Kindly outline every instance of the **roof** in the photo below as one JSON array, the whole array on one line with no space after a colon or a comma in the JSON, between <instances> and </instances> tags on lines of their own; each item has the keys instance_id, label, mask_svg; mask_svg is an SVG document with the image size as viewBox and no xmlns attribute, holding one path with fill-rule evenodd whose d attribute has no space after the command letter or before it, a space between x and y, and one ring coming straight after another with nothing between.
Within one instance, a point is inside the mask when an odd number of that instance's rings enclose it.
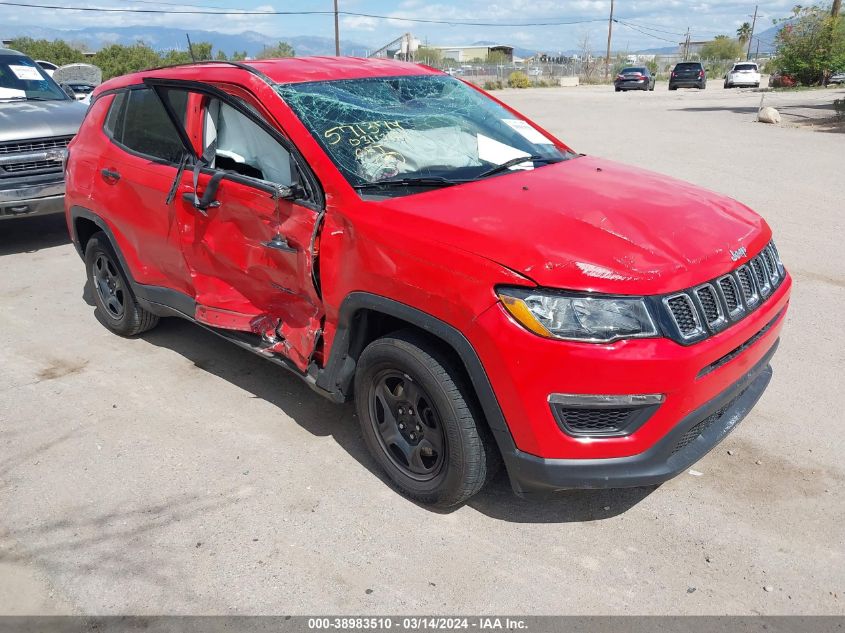
<instances>
[{"instance_id":1,"label":"roof","mask_svg":"<svg viewBox=\"0 0 845 633\"><path fill-rule=\"evenodd\" d=\"M423 65L380 58L330 57L296 57L279 59L257 60L237 63L253 68L273 81L281 84L375 77L386 77L404 75L419 75L442 74L438 71ZM210 69L225 69L230 71L237 68L231 63L211 61L193 63L137 72L108 80L100 86L98 92L140 83L147 77L167 78L188 80L202 78L197 76L198 68L204 75Z\"/></svg>"},{"instance_id":2,"label":"roof","mask_svg":"<svg viewBox=\"0 0 845 633\"><path fill-rule=\"evenodd\" d=\"M326 80L417 74L433 74L437 72L429 68L412 63L380 58L336 57L296 57L280 59L248 61L244 63L260 71L278 83L295 83Z\"/></svg>"},{"instance_id":3,"label":"roof","mask_svg":"<svg viewBox=\"0 0 845 633\"><path fill-rule=\"evenodd\" d=\"M8 55L25 56L21 52L11 49L0 47L0 55Z\"/></svg>"}]
</instances>

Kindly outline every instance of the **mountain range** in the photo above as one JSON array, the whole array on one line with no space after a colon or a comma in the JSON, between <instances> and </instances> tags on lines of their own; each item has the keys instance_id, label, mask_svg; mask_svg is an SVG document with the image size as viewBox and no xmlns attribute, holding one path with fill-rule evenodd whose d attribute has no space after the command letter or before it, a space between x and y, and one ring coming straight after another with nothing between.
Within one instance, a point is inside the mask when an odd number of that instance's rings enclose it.
<instances>
[{"instance_id":1,"label":"mountain range","mask_svg":"<svg viewBox=\"0 0 845 633\"><path fill-rule=\"evenodd\" d=\"M236 51L246 51L250 56L255 55L265 47L284 40L293 46L298 56L334 54L334 41L331 37L286 35L270 36L253 31L232 34L203 30L189 30L157 26L139 26L102 28L92 27L70 30L56 29L31 25L17 25L13 27L0 27L0 37L7 38L26 36L38 39L62 39L77 44L83 44L91 50L96 50L108 44L132 44L140 41L157 50L186 49L186 32L193 42L212 42L215 52L221 50L230 55ZM341 51L343 55L364 56L382 44L364 43L341 39ZM771 53L774 49L774 39L782 26L775 26L754 35L760 39L760 53ZM579 53L575 49L561 50L559 46L531 48L514 47L514 54L519 57L529 57L539 51L554 52L561 51L564 56ZM628 51L651 54L671 54L679 51L679 46L664 47ZM480 41L473 45L486 45L492 42Z\"/></svg>"}]
</instances>

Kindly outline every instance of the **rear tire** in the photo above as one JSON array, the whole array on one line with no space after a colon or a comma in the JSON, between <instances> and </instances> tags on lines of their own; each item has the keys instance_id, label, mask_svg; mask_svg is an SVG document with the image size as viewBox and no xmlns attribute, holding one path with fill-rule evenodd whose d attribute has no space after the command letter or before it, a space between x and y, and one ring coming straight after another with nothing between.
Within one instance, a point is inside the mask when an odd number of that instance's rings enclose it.
<instances>
[{"instance_id":1,"label":"rear tire","mask_svg":"<svg viewBox=\"0 0 845 633\"><path fill-rule=\"evenodd\" d=\"M131 337L153 328L158 324L159 317L140 307L136 301L126 275L119 264L119 260L105 233L97 232L86 243L85 260L88 282L93 291L95 303L95 313L101 323L114 333L126 337Z\"/></svg>"},{"instance_id":2,"label":"rear tire","mask_svg":"<svg viewBox=\"0 0 845 633\"><path fill-rule=\"evenodd\" d=\"M412 330L395 333L373 341L363 352L358 362L355 378L355 399L362 432L369 450L399 492L415 501L441 507L448 507L462 503L478 492L497 470L501 459L490 433L476 409L473 395L451 358L430 340Z\"/></svg>"}]
</instances>

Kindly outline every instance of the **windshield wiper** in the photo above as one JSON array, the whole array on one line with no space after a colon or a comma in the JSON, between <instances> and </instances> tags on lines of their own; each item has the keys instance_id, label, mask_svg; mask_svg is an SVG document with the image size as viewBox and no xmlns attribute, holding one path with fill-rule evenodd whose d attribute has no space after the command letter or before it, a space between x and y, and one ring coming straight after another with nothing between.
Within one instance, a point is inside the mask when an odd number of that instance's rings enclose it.
<instances>
[{"instance_id":1,"label":"windshield wiper","mask_svg":"<svg viewBox=\"0 0 845 633\"><path fill-rule=\"evenodd\" d=\"M21 95L15 95L11 96L5 96L7 97L0 96L0 100L23 100L30 101L28 100L37 101L48 101L61 100L59 99L50 99L42 97L27 96Z\"/></svg>"},{"instance_id":2,"label":"windshield wiper","mask_svg":"<svg viewBox=\"0 0 845 633\"><path fill-rule=\"evenodd\" d=\"M407 177L409 178L393 179L360 184L353 187L357 190L367 190L383 188L404 187L444 187L469 182L465 180L451 180L440 177Z\"/></svg>"},{"instance_id":3,"label":"windshield wiper","mask_svg":"<svg viewBox=\"0 0 845 633\"><path fill-rule=\"evenodd\" d=\"M516 157L479 174L477 178L485 178L505 171L515 166L529 161L536 162L544 162L548 164L560 162L562 159L541 156L539 155L530 155L528 156Z\"/></svg>"}]
</instances>

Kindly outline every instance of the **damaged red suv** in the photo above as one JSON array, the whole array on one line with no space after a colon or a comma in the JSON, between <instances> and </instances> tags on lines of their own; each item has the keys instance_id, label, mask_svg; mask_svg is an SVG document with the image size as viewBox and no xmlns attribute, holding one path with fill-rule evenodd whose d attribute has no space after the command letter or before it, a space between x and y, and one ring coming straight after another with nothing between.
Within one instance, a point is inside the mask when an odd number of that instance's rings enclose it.
<instances>
[{"instance_id":1,"label":"damaged red suv","mask_svg":"<svg viewBox=\"0 0 845 633\"><path fill-rule=\"evenodd\" d=\"M448 507L477 493L502 462L518 495L537 495L563 489L653 485L676 475L707 453L747 414L767 386L791 287L766 223L747 207L731 199L649 172L578 154L548 132L472 85L423 66L384 60L300 58L242 63L215 62L153 70L113 79L97 88L85 122L69 148L66 207L69 230L84 262L100 319L112 332L131 337L155 326L160 317L184 317L292 371L320 394L339 403L354 397L365 442L398 490L417 501Z\"/></svg>"}]
</instances>

